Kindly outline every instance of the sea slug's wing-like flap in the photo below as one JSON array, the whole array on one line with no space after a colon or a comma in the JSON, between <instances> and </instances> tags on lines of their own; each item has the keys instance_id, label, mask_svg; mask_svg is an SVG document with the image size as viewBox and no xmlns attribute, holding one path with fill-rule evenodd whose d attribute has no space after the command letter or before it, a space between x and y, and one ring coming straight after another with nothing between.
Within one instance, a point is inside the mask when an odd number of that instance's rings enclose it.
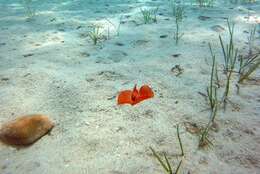
<instances>
[{"instance_id":1,"label":"sea slug's wing-like flap","mask_svg":"<svg viewBox=\"0 0 260 174\"><path fill-rule=\"evenodd\" d=\"M133 103L132 98L132 91L130 90L125 90L123 91L122 91L119 93L117 101L119 105L124 104L131 104Z\"/></svg>"},{"instance_id":2,"label":"sea slug's wing-like flap","mask_svg":"<svg viewBox=\"0 0 260 174\"><path fill-rule=\"evenodd\" d=\"M142 100L154 97L154 93L151 88L147 85L143 85L140 89L139 91L140 97Z\"/></svg>"}]
</instances>

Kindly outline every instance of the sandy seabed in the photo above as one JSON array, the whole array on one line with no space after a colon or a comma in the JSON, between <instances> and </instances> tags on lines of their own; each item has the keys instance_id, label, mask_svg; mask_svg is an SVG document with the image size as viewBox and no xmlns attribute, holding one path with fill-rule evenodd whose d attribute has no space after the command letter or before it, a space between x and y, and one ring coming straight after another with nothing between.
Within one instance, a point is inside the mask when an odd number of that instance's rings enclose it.
<instances>
[{"instance_id":1,"label":"sandy seabed","mask_svg":"<svg viewBox=\"0 0 260 174\"><path fill-rule=\"evenodd\" d=\"M166 153L172 165L176 167L182 158L180 173L191 174L260 174L260 73L259 68L244 84L240 85L240 91L237 95L237 74L232 75L229 99L233 104L228 104L225 112L220 108L216 118L217 127L209 133L214 146L210 148L198 149L199 137L188 130L191 125L205 126L209 119L209 105L203 96L209 83L211 70L211 58L207 42L211 42L216 57L222 86L219 93L221 96L225 82L225 77L222 72L223 57L218 37L219 33L227 41L228 31L226 17L235 22L235 42L240 54L245 55L248 51L247 37L251 24L258 24L253 52L260 52L259 26L260 20L260 2L248 4L235 4L217 0L212 8L200 8L195 3L185 2L185 17L180 25L183 36L177 46L172 36L176 27L168 0L63 0L51 0L32 2L37 15L30 20L26 18L25 10L19 0L7 1L0 0L0 124L22 115L40 113L48 115L56 124L50 135L45 136L30 147L19 149L0 144L0 174L146 174L160 174L164 172L158 161L154 158L149 147L153 147L159 154ZM134 84L148 84L154 89L155 97L134 106L127 105L117 106L116 97L120 90L133 88ZM158 8L157 23L144 24L140 8ZM104 38L95 46L88 36L92 25L100 25ZM185 153L184 157L175 156L180 152L176 131L178 123L180 127L180 133ZM170 70L177 65L183 69L183 73L177 76L175 72ZM119 23L121 24L118 36L117 31Z\"/></svg>"}]
</instances>

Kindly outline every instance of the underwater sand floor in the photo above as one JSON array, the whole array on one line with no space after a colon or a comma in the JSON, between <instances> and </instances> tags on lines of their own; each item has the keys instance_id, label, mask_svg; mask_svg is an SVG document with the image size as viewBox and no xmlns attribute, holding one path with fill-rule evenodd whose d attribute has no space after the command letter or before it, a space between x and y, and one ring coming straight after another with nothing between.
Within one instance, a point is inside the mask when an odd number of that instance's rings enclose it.
<instances>
[{"instance_id":1,"label":"underwater sand floor","mask_svg":"<svg viewBox=\"0 0 260 174\"><path fill-rule=\"evenodd\" d=\"M223 59L218 38L219 34L226 36L228 31L225 18L229 18L236 22L235 40L243 55L247 52L248 27L260 18L260 2L249 5L237 5L219 2L212 8L200 8L194 5L185 4L185 17L181 26L184 34L177 47L173 38L175 24L167 1L121 1L117 0L107 1L67 1L50 0L34 4L37 14L32 21L27 21L23 8L18 1L0 3L0 124L19 116L34 113L42 113L48 115L56 124L50 135L44 137L28 148L19 149L0 144L0 173L7 174L66 174L100 173L109 174L142 174L147 173L160 174L164 172L157 160L153 157L149 147L153 147L158 153L166 152L171 163L176 167L181 158L175 155L180 152L175 126L180 125L180 133L185 152L180 173L201 174L243 174L248 173L255 174L260 173L260 75L259 69L251 76L256 80L241 85L239 95L236 94L236 76L232 78L230 99L234 104L228 106L225 112L220 109L216 119L219 126L209 134L215 146L205 150L198 149L198 136L188 132L185 125L195 123L200 126L205 126L209 119L208 105L201 93L205 93L210 77L211 70L210 55L207 42L212 43L220 69ZM133 88L134 84L148 84L154 89L155 97L134 106L126 105L118 106L115 100L119 91ZM104 26L104 34L109 25L110 37L94 46L87 34L94 23ZM144 24L140 11L140 7L158 7L158 23ZM178 76L170 70L178 64L184 72ZM117 37L115 28L108 20L117 25L121 16L120 33ZM248 12L244 9L249 6L252 10L252 16L247 20ZM254 50L259 51L259 33Z\"/></svg>"}]
</instances>

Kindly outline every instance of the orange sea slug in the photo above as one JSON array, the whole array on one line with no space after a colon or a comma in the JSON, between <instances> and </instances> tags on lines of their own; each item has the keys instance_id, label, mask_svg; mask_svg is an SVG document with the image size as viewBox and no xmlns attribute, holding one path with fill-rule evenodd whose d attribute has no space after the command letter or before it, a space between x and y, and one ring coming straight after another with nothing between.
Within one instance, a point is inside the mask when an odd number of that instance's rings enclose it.
<instances>
[{"instance_id":1,"label":"orange sea slug","mask_svg":"<svg viewBox=\"0 0 260 174\"><path fill-rule=\"evenodd\" d=\"M152 90L148 85L144 85L138 90L136 86L136 84L133 89L134 90L125 90L120 92L118 96L118 100L117 100L119 105L122 104L129 104L134 105L144 100L154 97L154 94Z\"/></svg>"}]
</instances>

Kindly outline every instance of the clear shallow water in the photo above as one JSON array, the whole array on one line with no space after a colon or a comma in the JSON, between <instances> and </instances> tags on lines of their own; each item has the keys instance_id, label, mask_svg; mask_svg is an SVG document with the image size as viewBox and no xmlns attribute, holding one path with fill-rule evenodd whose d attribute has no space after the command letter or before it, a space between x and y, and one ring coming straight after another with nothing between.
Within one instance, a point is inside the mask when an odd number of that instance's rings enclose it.
<instances>
[{"instance_id":1,"label":"clear shallow water","mask_svg":"<svg viewBox=\"0 0 260 174\"><path fill-rule=\"evenodd\" d=\"M259 26L260 10L259 1L252 3L221 1L214 1L211 7L200 7L198 2L186 1L175 5L184 9L183 21L178 21L178 44L176 44L177 23L169 0L145 1L99 0L57 1L34 1L26 5L20 1L0 1L0 120L1 124L26 114L39 113L47 115L56 124L50 134L43 137L31 146L19 149L0 144L0 173L138 173L164 173L163 168L153 155L149 147L153 147L161 156L165 152L174 169L182 159L180 173L218 173L221 167L221 173L259 173L259 112L259 75L259 68L243 84L239 85L239 94L237 94L238 72L233 73L230 82L229 102L225 112L220 104L216 117L216 122L209 131L209 138L215 146L211 148L199 149L199 136L195 132L205 127L210 119L209 101L205 100L206 90L210 83L212 60L208 44L211 43L216 59L219 77L218 100L223 98L227 77L223 72L224 60L219 38L220 34L226 44L229 38L226 18L235 23L234 37L235 47L239 49L239 54L245 57L250 54L250 47L253 54L259 54ZM155 96L134 106L129 105L117 106L117 97L120 91L134 88L135 83L140 87L144 84L149 85L154 92ZM185 153L185 157L175 156L181 152L176 129L179 124L180 134ZM254 39L250 46L248 38L255 24L256 28ZM235 71L239 70L239 61L236 61ZM145 19L144 13L151 15ZM97 38L96 46L93 37Z\"/></svg>"}]
</instances>

